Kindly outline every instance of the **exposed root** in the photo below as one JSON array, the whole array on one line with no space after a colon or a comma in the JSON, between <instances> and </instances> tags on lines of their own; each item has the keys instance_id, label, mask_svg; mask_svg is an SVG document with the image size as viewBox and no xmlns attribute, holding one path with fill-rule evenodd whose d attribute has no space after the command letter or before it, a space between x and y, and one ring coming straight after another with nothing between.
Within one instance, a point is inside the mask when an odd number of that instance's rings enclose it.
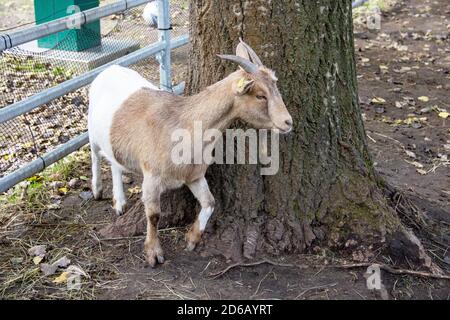
<instances>
[{"instance_id":1,"label":"exposed root","mask_svg":"<svg viewBox=\"0 0 450 320\"><path fill-rule=\"evenodd\" d=\"M272 261L268 259L264 259L259 261L247 263L235 263L228 266L224 269L218 272L209 274L210 279L215 279L220 277L232 269L236 267L248 267L260 265L265 263L276 266L285 267L296 267L295 265L291 264L287 264L279 263Z\"/></svg>"},{"instance_id":2,"label":"exposed root","mask_svg":"<svg viewBox=\"0 0 450 320\"><path fill-rule=\"evenodd\" d=\"M385 264L376 264L383 270L392 274L401 275L409 275L422 277L426 278L430 278L446 280L450 280L450 276L446 275L425 272L412 270L408 269L397 269ZM368 267L376 263L356 263L354 264L332 265L330 267L347 269L356 268Z\"/></svg>"}]
</instances>

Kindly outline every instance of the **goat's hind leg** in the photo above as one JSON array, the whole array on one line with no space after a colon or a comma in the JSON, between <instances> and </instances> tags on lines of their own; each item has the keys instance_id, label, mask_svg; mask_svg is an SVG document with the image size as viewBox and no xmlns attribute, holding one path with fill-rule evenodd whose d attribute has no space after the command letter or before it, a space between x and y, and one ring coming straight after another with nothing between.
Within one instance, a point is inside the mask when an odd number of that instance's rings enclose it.
<instances>
[{"instance_id":1,"label":"goat's hind leg","mask_svg":"<svg viewBox=\"0 0 450 320\"><path fill-rule=\"evenodd\" d=\"M161 212L160 203L160 196L163 190L160 182L157 178L144 174L144 178L142 188L143 195L142 200L144 204L147 223L147 232L144 247L147 260L150 266L154 267L157 262L162 263L164 262L163 250L162 250L158 236L158 224Z\"/></svg>"},{"instance_id":2,"label":"goat's hind leg","mask_svg":"<svg viewBox=\"0 0 450 320\"><path fill-rule=\"evenodd\" d=\"M96 200L100 200L101 199L103 194L103 190L101 172L101 160L100 149L95 143L91 142L90 144L91 150L92 173L92 191L93 195Z\"/></svg>"},{"instance_id":3,"label":"goat's hind leg","mask_svg":"<svg viewBox=\"0 0 450 320\"><path fill-rule=\"evenodd\" d=\"M206 227L208 221L214 210L214 205L215 201L213 196L210 191L208 184L205 178L203 177L187 185L191 191L200 203L202 208L196 219L196 220L189 230L186 235L187 246L186 249L190 251L194 250L196 246L200 241L203 233Z\"/></svg>"}]
</instances>

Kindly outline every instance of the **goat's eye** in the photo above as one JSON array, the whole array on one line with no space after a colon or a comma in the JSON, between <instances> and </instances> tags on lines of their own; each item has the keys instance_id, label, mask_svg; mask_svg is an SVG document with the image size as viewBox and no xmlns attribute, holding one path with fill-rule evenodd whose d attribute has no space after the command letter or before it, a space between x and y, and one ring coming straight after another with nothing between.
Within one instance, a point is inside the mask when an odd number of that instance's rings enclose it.
<instances>
[{"instance_id":1,"label":"goat's eye","mask_svg":"<svg viewBox=\"0 0 450 320\"><path fill-rule=\"evenodd\" d=\"M255 97L259 100L267 100L267 97L263 95L258 95Z\"/></svg>"}]
</instances>

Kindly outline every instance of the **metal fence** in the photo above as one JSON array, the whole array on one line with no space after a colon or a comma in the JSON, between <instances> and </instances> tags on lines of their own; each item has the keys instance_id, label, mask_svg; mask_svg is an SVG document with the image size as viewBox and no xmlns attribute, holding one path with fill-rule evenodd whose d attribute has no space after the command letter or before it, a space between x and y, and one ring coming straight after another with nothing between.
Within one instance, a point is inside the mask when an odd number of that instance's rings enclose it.
<instances>
[{"instance_id":1,"label":"metal fence","mask_svg":"<svg viewBox=\"0 0 450 320\"><path fill-rule=\"evenodd\" d=\"M187 29L188 19L187 10L188 0L158 0L157 26L151 28L142 18L143 6L153 0L120 0L111 4L88 10L47 23L20 30L13 30L0 36L0 192L4 192L19 182L39 172L48 166L84 145L88 142L87 127L88 86L102 70L113 64L131 67L154 83L159 83L162 89L179 93L183 92L183 84L172 86L183 78L186 55L186 48L181 48L188 43ZM76 18L82 25L101 19L101 47L86 50L75 54L65 49L68 44L63 41L53 48L39 51L30 50L30 45L36 40L61 31L76 32L70 29L71 24ZM89 37L100 36L87 33L82 40L90 41ZM174 65L177 72L172 74ZM90 61L85 64L79 61Z\"/></svg>"}]
</instances>

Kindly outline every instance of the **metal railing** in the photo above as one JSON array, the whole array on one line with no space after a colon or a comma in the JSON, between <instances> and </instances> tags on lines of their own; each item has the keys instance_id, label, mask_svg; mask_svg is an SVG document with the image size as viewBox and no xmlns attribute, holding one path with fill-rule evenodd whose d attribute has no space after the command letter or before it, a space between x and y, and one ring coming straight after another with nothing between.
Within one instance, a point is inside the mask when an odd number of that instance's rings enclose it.
<instances>
[{"instance_id":1,"label":"metal railing","mask_svg":"<svg viewBox=\"0 0 450 320\"><path fill-rule=\"evenodd\" d=\"M352 8L356 8L363 5L370 0L356 0L352 2Z\"/></svg>"},{"instance_id":2,"label":"metal railing","mask_svg":"<svg viewBox=\"0 0 450 320\"><path fill-rule=\"evenodd\" d=\"M99 73L112 65L128 66L150 57L156 56L160 66L160 88L169 91L180 94L184 91L184 82L172 88L171 65L171 50L187 44L189 40L188 35L183 35L171 40L170 4L168 0L153 0L159 2L158 27L159 41L136 51L62 83L51 88L40 92L28 98L10 105L0 110L0 124L26 113L68 93L72 92L91 83ZM82 25L150 2L150 0L121 0L112 4L80 12L73 15L9 34L0 34L0 51L10 48L56 33L69 29L71 23L75 18ZM84 133L36 159L17 170L0 179L0 193L4 192L21 181L37 173L88 143L88 134Z\"/></svg>"}]
</instances>

